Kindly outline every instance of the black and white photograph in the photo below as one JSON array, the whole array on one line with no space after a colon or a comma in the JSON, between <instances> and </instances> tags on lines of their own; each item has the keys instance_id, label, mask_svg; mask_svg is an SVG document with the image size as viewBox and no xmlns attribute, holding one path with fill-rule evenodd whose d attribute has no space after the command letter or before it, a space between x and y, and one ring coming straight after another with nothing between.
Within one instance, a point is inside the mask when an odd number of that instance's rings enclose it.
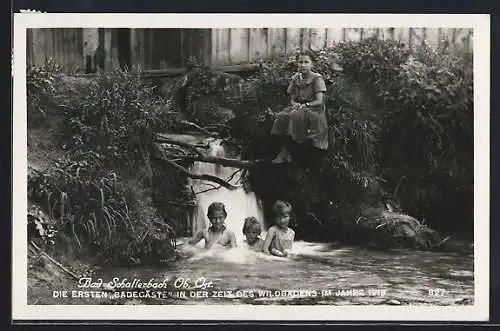
<instances>
[{"instance_id":1,"label":"black and white photograph","mask_svg":"<svg viewBox=\"0 0 500 331\"><path fill-rule=\"evenodd\" d=\"M95 15L22 13L14 18L14 121L13 317L23 319L308 320L484 320L488 319L489 249L489 17L485 15L256 15L174 15Z\"/></svg>"}]
</instances>

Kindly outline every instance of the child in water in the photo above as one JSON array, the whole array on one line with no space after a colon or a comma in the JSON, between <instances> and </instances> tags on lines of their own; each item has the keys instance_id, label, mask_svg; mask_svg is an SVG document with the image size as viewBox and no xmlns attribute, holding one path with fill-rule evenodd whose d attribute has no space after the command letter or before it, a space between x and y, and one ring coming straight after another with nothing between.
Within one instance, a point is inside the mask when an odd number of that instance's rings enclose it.
<instances>
[{"instance_id":1,"label":"child in water","mask_svg":"<svg viewBox=\"0 0 500 331\"><path fill-rule=\"evenodd\" d=\"M188 241L189 245L194 245L203 239L205 239L205 248L209 249L216 244L223 247L236 247L236 239L235 235L231 230L227 229L224 223L227 216L227 214L224 203L219 202L212 202L208 208L207 216L211 224L208 230L204 230L197 233L193 238Z\"/></svg>"},{"instance_id":2,"label":"child in water","mask_svg":"<svg viewBox=\"0 0 500 331\"><path fill-rule=\"evenodd\" d=\"M255 217L248 217L244 219L243 233L246 238L245 242L246 242L248 248L253 251L258 252L262 252L262 249L264 241L260 238L261 230L261 225Z\"/></svg>"},{"instance_id":3,"label":"child in water","mask_svg":"<svg viewBox=\"0 0 500 331\"><path fill-rule=\"evenodd\" d=\"M275 202L273 208L275 215L275 225L269 228L263 246L263 250L265 253L281 257L286 257L292 248L293 243L295 236L295 231L288 227L292 208L291 204L285 201L279 201L281 200Z\"/></svg>"}]
</instances>

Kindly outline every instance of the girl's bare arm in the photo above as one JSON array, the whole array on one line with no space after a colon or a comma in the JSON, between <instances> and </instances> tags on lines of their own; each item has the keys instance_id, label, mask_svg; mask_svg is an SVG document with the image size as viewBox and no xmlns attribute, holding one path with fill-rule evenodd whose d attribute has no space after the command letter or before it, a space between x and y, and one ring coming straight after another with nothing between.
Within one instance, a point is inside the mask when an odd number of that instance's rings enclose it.
<instances>
[{"instance_id":1,"label":"girl's bare arm","mask_svg":"<svg viewBox=\"0 0 500 331\"><path fill-rule=\"evenodd\" d=\"M319 92L315 93L315 100L311 101L309 104L309 106L314 107L314 106L318 106L323 104L324 93L322 92Z\"/></svg>"},{"instance_id":2,"label":"girl's bare arm","mask_svg":"<svg viewBox=\"0 0 500 331\"><path fill-rule=\"evenodd\" d=\"M275 248L271 248L270 252L272 256L273 255L281 257L286 257L287 255L286 253L279 250Z\"/></svg>"},{"instance_id":3,"label":"girl's bare arm","mask_svg":"<svg viewBox=\"0 0 500 331\"><path fill-rule=\"evenodd\" d=\"M234 233L232 231L230 234L230 244L232 248L233 248L237 247L236 238Z\"/></svg>"},{"instance_id":4,"label":"girl's bare arm","mask_svg":"<svg viewBox=\"0 0 500 331\"><path fill-rule=\"evenodd\" d=\"M188 244L193 245L195 245L205 237L203 232L198 232L195 236L188 241Z\"/></svg>"},{"instance_id":5,"label":"girl's bare arm","mask_svg":"<svg viewBox=\"0 0 500 331\"><path fill-rule=\"evenodd\" d=\"M266 235L266 237L263 244L263 248L262 249L264 253L269 254L270 254L270 252L269 248L273 238L274 238L275 234L275 232L273 228L270 228Z\"/></svg>"},{"instance_id":6,"label":"girl's bare arm","mask_svg":"<svg viewBox=\"0 0 500 331\"><path fill-rule=\"evenodd\" d=\"M290 103L292 106L296 106L300 105L296 100L296 96L293 94L292 94L290 99Z\"/></svg>"}]
</instances>

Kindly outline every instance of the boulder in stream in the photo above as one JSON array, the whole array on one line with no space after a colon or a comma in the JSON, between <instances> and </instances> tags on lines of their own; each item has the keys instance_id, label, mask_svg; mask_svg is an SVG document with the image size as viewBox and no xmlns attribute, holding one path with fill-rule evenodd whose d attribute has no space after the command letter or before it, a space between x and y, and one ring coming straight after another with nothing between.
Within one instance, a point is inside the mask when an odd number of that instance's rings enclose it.
<instances>
[{"instance_id":1,"label":"boulder in stream","mask_svg":"<svg viewBox=\"0 0 500 331\"><path fill-rule=\"evenodd\" d=\"M370 212L365 212L360 215L355 222L355 226L366 230L370 230L375 234L372 236L378 240L383 240L398 246L420 249L437 249L444 245L451 237L444 237L436 231L411 216L405 214L379 209L371 209Z\"/></svg>"}]
</instances>

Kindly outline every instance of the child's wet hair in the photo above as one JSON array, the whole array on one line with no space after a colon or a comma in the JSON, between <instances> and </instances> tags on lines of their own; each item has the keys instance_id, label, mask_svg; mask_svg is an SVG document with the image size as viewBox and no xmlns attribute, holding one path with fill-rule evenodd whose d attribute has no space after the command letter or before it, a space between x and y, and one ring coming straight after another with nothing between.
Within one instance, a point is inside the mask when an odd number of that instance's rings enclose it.
<instances>
[{"instance_id":1,"label":"child's wet hair","mask_svg":"<svg viewBox=\"0 0 500 331\"><path fill-rule=\"evenodd\" d=\"M302 56L308 56L311 60L311 62L315 63L316 57L313 51L307 49L299 51L296 55L296 61L298 61L299 57Z\"/></svg>"},{"instance_id":2,"label":"child's wet hair","mask_svg":"<svg viewBox=\"0 0 500 331\"><path fill-rule=\"evenodd\" d=\"M283 215L285 211L288 211L290 213L292 209L292 205L288 202L283 200L279 200L275 202L273 206L273 210L276 216L281 215Z\"/></svg>"},{"instance_id":3,"label":"child's wet hair","mask_svg":"<svg viewBox=\"0 0 500 331\"><path fill-rule=\"evenodd\" d=\"M258 234L261 234L262 228L261 230L261 226L258 220L254 217L248 217L244 219L243 232L242 230L243 234L247 234L251 229L255 229L256 230Z\"/></svg>"},{"instance_id":4,"label":"child's wet hair","mask_svg":"<svg viewBox=\"0 0 500 331\"><path fill-rule=\"evenodd\" d=\"M208 208L207 215L208 218L211 219L211 217L214 213L216 211L221 211L224 213L224 217L227 217L227 212L225 208L225 205L221 202L214 202L210 204Z\"/></svg>"}]
</instances>

